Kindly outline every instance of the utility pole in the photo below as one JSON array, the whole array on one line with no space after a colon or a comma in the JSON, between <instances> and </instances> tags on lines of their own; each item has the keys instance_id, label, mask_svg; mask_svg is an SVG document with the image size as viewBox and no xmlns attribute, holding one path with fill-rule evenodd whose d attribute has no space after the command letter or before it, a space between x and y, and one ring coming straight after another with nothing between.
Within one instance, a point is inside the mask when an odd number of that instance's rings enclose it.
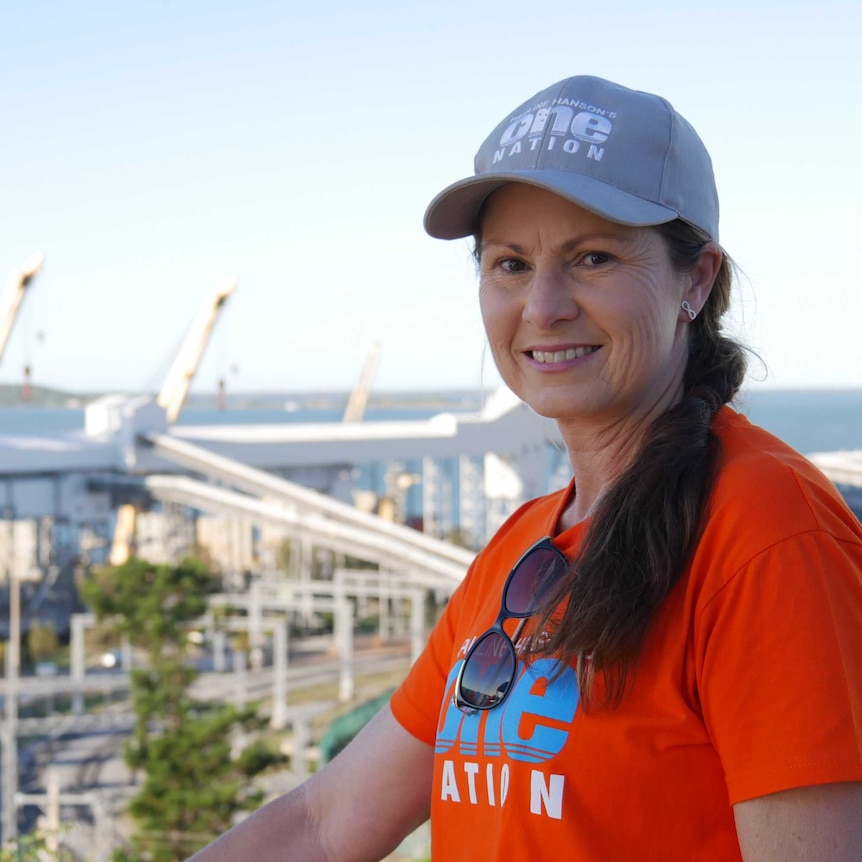
<instances>
[{"instance_id":1,"label":"utility pole","mask_svg":"<svg viewBox=\"0 0 862 862\"><path fill-rule=\"evenodd\" d=\"M9 539L7 547L7 577L10 599L9 639L7 643L5 669L6 694L5 701L5 716L2 751L2 842L7 843L17 838L17 815L15 797L18 787L18 754L17 745L18 689L21 620L20 615L20 588L14 558L14 509L8 505L4 511L9 527Z\"/></svg>"}]
</instances>

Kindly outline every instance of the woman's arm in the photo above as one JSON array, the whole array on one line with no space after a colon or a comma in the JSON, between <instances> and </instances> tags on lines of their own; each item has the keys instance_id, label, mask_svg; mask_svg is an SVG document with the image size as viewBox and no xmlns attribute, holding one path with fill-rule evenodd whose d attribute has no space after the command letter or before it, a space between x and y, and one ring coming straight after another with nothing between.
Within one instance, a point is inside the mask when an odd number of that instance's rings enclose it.
<instances>
[{"instance_id":1,"label":"woman's arm","mask_svg":"<svg viewBox=\"0 0 862 862\"><path fill-rule=\"evenodd\" d=\"M297 789L269 803L194 856L189 862L223 862L227 860L252 860L258 862L371 862L380 859L396 848L400 840L428 818L433 766L433 747L416 739L398 724L387 705L333 761Z\"/></svg>"},{"instance_id":2,"label":"woman's arm","mask_svg":"<svg viewBox=\"0 0 862 862\"><path fill-rule=\"evenodd\" d=\"M736 804L734 810L738 838L745 862L859 862L862 858L862 782L847 782L799 788L776 793Z\"/></svg>"}]
</instances>

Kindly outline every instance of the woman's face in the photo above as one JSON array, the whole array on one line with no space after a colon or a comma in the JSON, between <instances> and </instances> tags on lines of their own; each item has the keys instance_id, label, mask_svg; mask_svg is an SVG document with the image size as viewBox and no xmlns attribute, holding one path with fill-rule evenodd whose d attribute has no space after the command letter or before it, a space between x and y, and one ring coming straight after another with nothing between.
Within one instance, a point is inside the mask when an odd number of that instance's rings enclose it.
<instances>
[{"instance_id":1,"label":"woman's face","mask_svg":"<svg viewBox=\"0 0 862 862\"><path fill-rule=\"evenodd\" d=\"M643 418L657 407L664 410L680 398L687 353L687 316L679 307L685 298L699 311L703 301L692 293L692 277L673 271L664 241L655 229L624 226L603 219L550 192L514 182L496 191L486 204L481 225L480 266L480 302L485 328L497 367L508 386L539 414L565 422L587 420L604 424Z\"/></svg>"}]
</instances>

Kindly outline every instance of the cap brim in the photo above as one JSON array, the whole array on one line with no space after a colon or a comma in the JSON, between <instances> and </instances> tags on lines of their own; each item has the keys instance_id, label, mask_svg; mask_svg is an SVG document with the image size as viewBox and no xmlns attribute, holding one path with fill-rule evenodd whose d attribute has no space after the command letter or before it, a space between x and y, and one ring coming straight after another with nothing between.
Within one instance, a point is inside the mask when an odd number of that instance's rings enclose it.
<instances>
[{"instance_id":1,"label":"cap brim","mask_svg":"<svg viewBox=\"0 0 862 862\"><path fill-rule=\"evenodd\" d=\"M594 213L616 223L637 226L645 226L665 223L679 217L676 211L628 193L588 176L553 170L533 170L524 173L514 172L487 174L462 180L447 187L432 200L424 215L424 228L430 236L442 239L455 239L472 235L475 231L477 218L484 202L492 192L504 185L513 182L523 183L553 192Z\"/></svg>"}]
</instances>

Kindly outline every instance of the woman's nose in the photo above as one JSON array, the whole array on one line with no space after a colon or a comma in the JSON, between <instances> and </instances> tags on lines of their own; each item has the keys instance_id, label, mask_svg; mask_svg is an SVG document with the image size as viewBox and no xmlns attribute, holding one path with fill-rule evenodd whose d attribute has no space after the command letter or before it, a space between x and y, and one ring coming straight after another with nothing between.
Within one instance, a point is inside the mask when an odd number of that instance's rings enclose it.
<instances>
[{"instance_id":1,"label":"woman's nose","mask_svg":"<svg viewBox=\"0 0 862 862\"><path fill-rule=\"evenodd\" d=\"M575 319L579 313L579 306L574 295L573 285L559 272L536 270L529 286L522 314L523 319L540 329L549 329L559 321Z\"/></svg>"}]
</instances>

